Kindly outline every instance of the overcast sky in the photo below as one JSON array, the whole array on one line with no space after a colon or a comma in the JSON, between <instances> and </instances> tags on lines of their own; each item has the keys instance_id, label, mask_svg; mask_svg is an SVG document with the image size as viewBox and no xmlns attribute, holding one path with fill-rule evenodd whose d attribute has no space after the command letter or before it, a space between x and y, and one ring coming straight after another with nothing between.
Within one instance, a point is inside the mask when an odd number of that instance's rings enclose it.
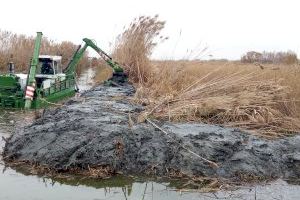
<instances>
[{"instance_id":1,"label":"overcast sky","mask_svg":"<svg viewBox=\"0 0 300 200\"><path fill-rule=\"evenodd\" d=\"M162 34L171 38L157 47L154 52L153 57L162 59L201 58L210 54L215 58L237 59L245 52L250 50L263 51L294 50L300 57L300 1L294 0L172 0L108 0L104 1L98 0L5 0L1 2L0 23L0 29L34 36L36 31L42 31L49 38L59 41L68 40L80 45L82 37L89 37L95 39L98 45L105 50L110 51L109 45L122 30L123 26L128 24L136 17L143 15L152 15L159 14L159 18L166 21L166 26ZM208 51L198 56L199 51L208 46ZM188 52L192 50L192 55Z\"/></svg>"}]
</instances>

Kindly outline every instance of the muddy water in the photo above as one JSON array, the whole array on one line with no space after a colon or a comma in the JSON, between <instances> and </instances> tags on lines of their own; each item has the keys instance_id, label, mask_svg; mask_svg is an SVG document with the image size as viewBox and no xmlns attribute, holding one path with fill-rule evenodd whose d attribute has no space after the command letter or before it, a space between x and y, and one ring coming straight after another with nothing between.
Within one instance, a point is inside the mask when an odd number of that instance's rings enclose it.
<instances>
[{"instance_id":1,"label":"muddy water","mask_svg":"<svg viewBox=\"0 0 300 200\"><path fill-rule=\"evenodd\" d=\"M96 72L95 73L95 68L88 68L86 71L82 72L81 76L79 77L77 83L78 81L78 86L80 91L84 91L89 89L94 85L94 81L93 80L95 76Z\"/></svg>"},{"instance_id":2,"label":"muddy water","mask_svg":"<svg viewBox=\"0 0 300 200\"><path fill-rule=\"evenodd\" d=\"M113 200L126 199L138 200L147 199L167 199L173 200L180 199L184 200L197 199L259 199L300 199L300 186L295 184L289 184L281 179L268 184L252 186L242 187L234 191L220 191L216 193L204 193L177 191L173 184L168 182L162 182L119 177L106 180L92 180L75 177L66 180L46 178L27 174L20 169L16 171L10 168L5 168L4 164L0 158L0 199L19 200L26 200L41 199L45 200L56 199L70 199L74 200L78 199L92 199L96 200L103 199L109 199ZM32 112L29 113L0 111L0 144L1 152L5 142L2 138L9 137L15 129L31 122L36 117L36 113ZM93 76L93 71L89 70L81 77L79 84L79 88L84 90L89 89L92 85L91 80Z\"/></svg>"}]
</instances>

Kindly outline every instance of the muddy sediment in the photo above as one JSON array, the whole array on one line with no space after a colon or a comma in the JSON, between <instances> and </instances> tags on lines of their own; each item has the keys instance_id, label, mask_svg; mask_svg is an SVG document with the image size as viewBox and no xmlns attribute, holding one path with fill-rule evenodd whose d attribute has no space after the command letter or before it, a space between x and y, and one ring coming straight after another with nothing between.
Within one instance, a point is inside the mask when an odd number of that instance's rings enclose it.
<instances>
[{"instance_id":1,"label":"muddy sediment","mask_svg":"<svg viewBox=\"0 0 300 200\"><path fill-rule=\"evenodd\" d=\"M300 135L276 140L268 140L262 139L233 128L225 128L220 126L191 123L172 123L155 121L162 129L168 132L169 136L148 123L136 123L136 116L143 110L142 106L131 103L128 97L134 94L134 88L129 85L110 87L101 85L82 94L80 98L75 98L69 101L63 107L46 110L42 117L20 131L15 132L12 137L8 139L3 154L6 161L27 161L31 163L37 163L55 170L63 170L75 168L85 169L91 166L107 166L114 171L132 175L150 173L164 176L173 170L189 175L221 177L227 178L234 177L241 174L269 178L300 178ZM218 168L213 167L208 163L186 150L186 148L205 158L218 164Z\"/></svg>"}]
</instances>

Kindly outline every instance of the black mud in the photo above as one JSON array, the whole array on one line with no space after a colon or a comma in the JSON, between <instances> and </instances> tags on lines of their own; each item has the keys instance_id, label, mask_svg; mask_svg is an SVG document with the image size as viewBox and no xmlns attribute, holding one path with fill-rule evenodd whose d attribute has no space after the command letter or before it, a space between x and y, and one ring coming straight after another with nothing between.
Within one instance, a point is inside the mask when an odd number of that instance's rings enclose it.
<instances>
[{"instance_id":1,"label":"black mud","mask_svg":"<svg viewBox=\"0 0 300 200\"><path fill-rule=\"evenodd\" d=\"M191 175L203 176L235 177L240 174L263 177L268 177L300 178L300 136L293 137L272 141L264 140L232 128L224 128L219 126L200 124L176 124L157 122L162 128L170 133L170 138L148 123L135 123L137 114L142 111L143 107L130 103L127 97L134 93L134 89L128 85L116 87L99 86L85 93L79 98L74 98L61 108L47 110L41 118L23 130L15 133L7 142L4 151L5 160L24 161L45 165L56 170L62 170L74 168L86 168L90 166L108 166L115 171L127 174L139 174L150 173L160 175L167 175L171 170L179 171ZM214 162L218 163L219 168L213 168L209 164L188 152L181 145Z\"/></svg>"}]
</instances>

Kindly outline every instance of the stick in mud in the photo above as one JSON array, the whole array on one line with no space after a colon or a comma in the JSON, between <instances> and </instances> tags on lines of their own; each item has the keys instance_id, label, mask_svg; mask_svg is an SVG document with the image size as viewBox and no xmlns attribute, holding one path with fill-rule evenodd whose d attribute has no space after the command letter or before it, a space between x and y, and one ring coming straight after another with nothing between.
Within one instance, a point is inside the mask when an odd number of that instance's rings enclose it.
<instances>
[{"instance_id":1,"label":"stick in mud","mask_svg":"<svg viewBox=\"0 0 300 200\"><path fill-rule=\"evenodd\" d=\"M219 165L218 164L203 157L191 150L186 147L185 146L178 143L178 145L193 155L208 163L209 163L210 166L215 168L219 168ZM152 121L146 117L145 116L145 120L165 134L167 134L165 135L172 139L169 135L168 132L167 132L160 127Z\"/></svg>"}]
</instances>

